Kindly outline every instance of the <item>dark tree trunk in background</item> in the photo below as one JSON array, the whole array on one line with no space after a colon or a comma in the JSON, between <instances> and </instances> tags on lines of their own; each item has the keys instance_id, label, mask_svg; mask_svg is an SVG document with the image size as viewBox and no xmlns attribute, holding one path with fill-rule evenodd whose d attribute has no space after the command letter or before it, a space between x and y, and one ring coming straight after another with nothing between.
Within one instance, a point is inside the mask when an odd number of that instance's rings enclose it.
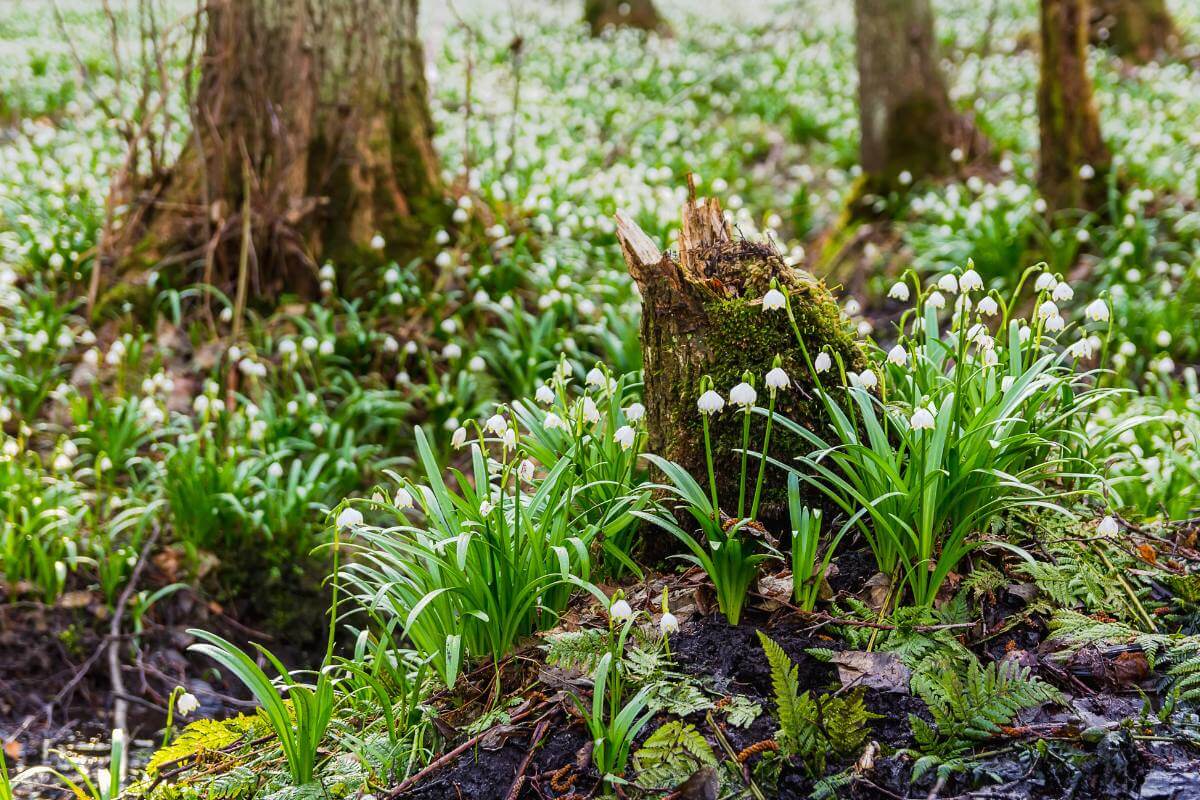
<instances>
[{"instance_id":1,"label":"dark tree trunk in background","mask_svg":"<svg viewBox=\"0 0 1200 800\"><path fill-rule=\"evenodd\" d=\"M906 170L915 177L948 173L952 167L951 153L955 147L962 149L965 157L979 154L988 147L971 123L953 111L940 65L930 0L855 0L857 61L859 74L860 150L862 166L869 179L883 189L895 187L897 175Z\"/></svg>"},{"instance_id":2,"label":"dark tree trunk in background","mask_svg":"<svg viewBox=\"0 0 1200 800\"><path fill-rule=\"evenodd\" d=\"M1104 203L1106 192L1105 176L1111 165L1111 156L1101 137L1099 122L1086 62L1089 3L1085 0L1041 0L1041 64L1038 100L1040 131L1040 164L1039 187L1051 209L1095 209Z\"/></svg>"},{"instance_id":3,"label":"dark tree trunk in background","mask_svg":"<svg viewBox=\"0 0 1200 800\"><path fill-rule=\"evenodd\" d=\"M1170 53L1176 45L1178 34L1166 4L1166 0L1093 0L1091 18L1091 37L1093 42L1107 47L1119 56L1141 63L1150 61L1163 54Z\"/></svg>"},{"instance_id":4,"label":"dark tree trunk in background","mask_svg":"<svg viewBox=\"0 0 1200 800\"><path fill-rule=\"evenodd\" d=\"M825 347L842 355L847 369L862 370L864 357L829 290L806 272L787 266L772 245L735 240L716 199L694 200L683 206L678 258L663 251L626 214L617 213L617 232L628 268L642 295L641 335L644 361L644 396L650 451L680 464L705 485L706 459L697 402L703 376L712 376L716 391L726 397L747 370L753 374L761 405L766 405L769 396L762 383L777 354L794 385L779 392L777 412L809 428L824 426L822 405L810 390L811 378L784 310L763 311L761 301L773 278L788 289L800 331L813 358ZM737 501L743 415L729 406L710 420L721 508L734 515ZM770 469L760 518L781 519L785 508L786 480L778 469ZM774 427L770 454L785 461L810 448ZM762 447L763 417L753 415L750 450Z\"/></svg>"},{"instance_id":5,"label":"dark tree trunk in background","mask_svg":"<svg viewBox=\"0 0 1200 800\"><path fill-rule=\"evenodd\" d=\"M647 31L662 33L668 32L668 27L658 11L652 0L584 0L584 19L588 24L593 36L598 35L607 27L631 27Z\"/></svg>"},{"instance_id":6,"label":"dark tree trunk in background","mask_svg":"<svg viewBox=\"0 0 1200 800\"><path fill-rule=\"evenodd\" d=\"M310 292L316 285L316 266L325 259L352 264L366 256L380 258L369 246L377 232L387 240L386 253L399 259L424 242L430 223L441 215L442 190L433 143L422 47L417 32L417 0L348 0L336 3L312 3L307 0L209 0L200 79L194 98L194 131L177 163L149 197L136 198L141 209L124 231L125 249L147 265L170 254L187 266L204 265L204 278L225 289L234 281L239 265L243 211L249 210L252 234L252 282L258 296L285 291Z\"/></svg>"}]
</instances>

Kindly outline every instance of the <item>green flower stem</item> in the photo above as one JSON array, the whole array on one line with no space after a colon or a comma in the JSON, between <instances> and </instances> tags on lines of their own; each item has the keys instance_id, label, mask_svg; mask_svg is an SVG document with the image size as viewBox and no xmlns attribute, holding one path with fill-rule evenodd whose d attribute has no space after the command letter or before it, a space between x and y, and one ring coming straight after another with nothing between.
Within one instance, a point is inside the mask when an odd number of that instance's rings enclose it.
<instances>
[{"instance_id":1,"label":"green flower stem","mask_svg":"<svg viewBox=\"0 0 1200 800\"><path fill-rule=\"evenodd\" d=\"M771 389L770 394L767 421L763 445L750 514L750 519L756 519L761 498L761 494L763 485L774 416L777 392Z\"/></svg>"},{"instance_id":2,"label":"green flower stem","mask_svg":"<svg viewBox=\"0 0 1200 800\"><path fill-rule=\"evenodd\" d=\"M753 405L745 408L742 433L742 448L740 462L739 495L737 512L739 520L744 518L744 505L746 489L747 453L749 441L750 419Z\"/></svg>"},{"instance_id":3,"label":"green flower stem","mask_svg":"<svg viewBox=\"0 0 1200 800\"><path fill-rule=\"evenodd\" d=\"M714 522L719 523L719 511L717 487L713 458L709 426L708 413L701 412L702 425L706 456L706 461L713 513Z\"/></svg>"}]
</instances>

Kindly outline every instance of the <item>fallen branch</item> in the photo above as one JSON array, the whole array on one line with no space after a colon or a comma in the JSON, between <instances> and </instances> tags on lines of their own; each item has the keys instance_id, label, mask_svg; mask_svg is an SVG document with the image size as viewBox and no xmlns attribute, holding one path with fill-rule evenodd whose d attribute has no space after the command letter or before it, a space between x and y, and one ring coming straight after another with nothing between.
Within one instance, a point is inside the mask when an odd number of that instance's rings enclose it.
<instances>
[{"instance_id":1,"label":"fallen branch","mask_svg":"<svg viewBox=\"0 0 1200 800\"><path fill-rule=\"evenodd\" d=\"M536 751L549 725L549 719L542 719L536 727L530 741L529 749L517 770L517 774L506 796L506 800L517 800L526 780L526 773Z\"/></svg>"},{"instance_id":2,"label":"fallen branch","mask_svg":"<svg viewBox=\"0 0 1200 800\"><path fill-rule=\"evenodd\" d=\"M434 772L451 762L464 752L472 747L490 733L491 727L473 736L432 762L426 767L414 775L403 781L383 797L393 800L398 797ZM511 715L508 724L524 719L532 714L545 708L551 704L554 700L544 700L540 703L524 707Z\"/></svg>"},{"instance_id":3,"label":"fallen branch","mask_svg":"<svg viewBox=\"0 0 1200 800\"><path fill-rule=\"evenodd\" d=\"M119 596L111 618L107 651L112 693L114 699L111 729L126 732L128 705L120 662L121 622L127 605L136 588L146 564L150 553L159 536L160 530L156 525L144 545L127 583ZM127 769L128 749L123 746L120 750L120 762L118 775L123 776Z\"/></svg>"}]
</instances>

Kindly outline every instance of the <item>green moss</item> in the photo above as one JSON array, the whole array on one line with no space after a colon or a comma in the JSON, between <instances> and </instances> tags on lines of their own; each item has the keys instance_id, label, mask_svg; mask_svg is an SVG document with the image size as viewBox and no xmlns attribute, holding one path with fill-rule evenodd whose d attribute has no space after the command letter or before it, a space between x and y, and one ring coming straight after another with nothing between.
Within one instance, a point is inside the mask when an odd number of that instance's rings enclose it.
<instances>
[{"instance_id":1,"label":"green moss","mask_svg":"<svg viewBox=\"0 0 1200 800\"><path fill-rule=\"evenodd\" d=\"M776 413L814 429L826 418L819 400L809 389L811 377L785 312L765 313L760 305L740 297L713 301L705 307L714 333L707 338L721 348L710 353L710 374L718 391L724 394L743 379L743 372L754 374L761 405L769 400L761 381L778 356L794 385L778 393ZM819 283L791 287L791 296L798 326L812 357L825 348L840 355L848 369L863 369L864 357L830 293ZM728 410L712 419L711 428L721 504L731 510L736 506L741 457L734 451L742 447L743 415ZM786 480L778 468L768 468L761 518L770 520L782 517L786 510ZM811 450L799 437L774 427L769 455L786 462ZM766 421L761 415L752 415L749 450L761 449ZM701 440L701 421L698 414L692 418L693 434ZM758 466L755 460L748 462L748 484L752 484ZM697 396L699 386L678 387L683 396ZM747 488L747 505L753 488Z\"/></svg>"}]
</instances>

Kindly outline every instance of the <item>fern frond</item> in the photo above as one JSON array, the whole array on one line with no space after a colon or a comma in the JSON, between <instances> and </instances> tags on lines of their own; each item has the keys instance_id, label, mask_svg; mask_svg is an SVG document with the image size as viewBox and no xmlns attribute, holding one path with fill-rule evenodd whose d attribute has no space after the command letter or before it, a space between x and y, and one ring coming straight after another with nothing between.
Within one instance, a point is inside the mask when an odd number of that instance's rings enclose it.
<instances>
[{"instance_id":1,"label":"fern frond","mask_svg":"<svg viewBox=\"0 0 1200 800\"><path fill-rule=\"evenodd\" d=\"M547 664L567 670L573 670L591 674L598 664L600 659L608 650L607 631L599 629L589 629L548 635L545 646Z\"/></svg>"},{"instance_id":2,"label":"fern frond","mask_svg":"<svg viewBox=\"0 0 1200 800\"><path fill-rule=\"evenodd\" d=\"M812 701L806 695L800 696L798 682L798 668L779 645L759 630L758 635L770 667L772 684L780 727L778 738L785 752L798 753L805 751L804 743L811 733L805 730L812 711Z\"/></svg>"},{"instance_id":3,"label":"fern frond","mask_svg":"<svg viewBox=\"0 0 1200 800\"><path fill-rule=\"evenodd\" d=\"M709 744L694 726L674 719L656 729L634 755L634 766L638 773L638 784L647 789L655 789L677 785L702 766L716 766L718 762Z\"/></svg>"}]
</instances>

